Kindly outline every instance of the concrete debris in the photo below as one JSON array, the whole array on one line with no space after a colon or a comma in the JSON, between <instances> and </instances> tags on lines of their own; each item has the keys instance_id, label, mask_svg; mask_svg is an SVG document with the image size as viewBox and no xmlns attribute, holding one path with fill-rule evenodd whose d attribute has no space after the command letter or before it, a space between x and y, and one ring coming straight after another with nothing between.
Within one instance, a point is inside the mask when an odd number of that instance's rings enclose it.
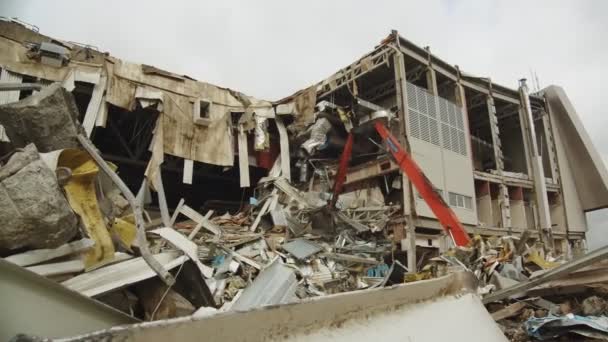
<instances>
[{"instance_id":1,"label":"concrete debris","mask_svg":"<svg viewBox=\"0 0 608 342\"><path fill-rule=\"evenodd\" d=\"M604 314L608 308L606 300L600 297L596 296L590 296L581 303L581 307L583 315L588 316L598 316Z\"/></svg>"},{"instance_id":2,"label":"concrete debris","mask_svg":"<svg viewBox=\"0 0 608 342\"><path fill-rule=\"evenodd\" d=\"M0 122L5 128L11 143L16 147L23 147L32 142L40 152L48 152L60 149L79 147L77 135L84 132L83 128L78 123L78 110L71 94L58 83L54 83L35 94L20 101L0 106Z\"/></svg>"},{"instance_id":3,"label":"concrete debris","mask_svg":"<svg viewBox=\"0 0 608 342\"><path fill-rule=\"evenodd\" d=\"M0 228L0 249L9 250L15 250L26 247L34 249L59 247L75 236L78 230L78 220L65 197L61 191L54 172L48 168L40 158L34 145L30 144L20 151L13 154L6 164L0 167L0 186L2 190L0 196L0 220L3 224Z\"/></svg>"}]
</instances>

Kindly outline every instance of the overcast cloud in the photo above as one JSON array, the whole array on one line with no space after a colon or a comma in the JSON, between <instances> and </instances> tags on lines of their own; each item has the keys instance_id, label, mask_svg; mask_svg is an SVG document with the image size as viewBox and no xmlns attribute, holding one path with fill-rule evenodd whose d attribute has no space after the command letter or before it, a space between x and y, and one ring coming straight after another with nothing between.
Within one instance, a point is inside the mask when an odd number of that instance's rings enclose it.
<instances>
[{"instance_id":1,"label":"overcast cloud","mask_svg":"<svg viewBox=\"0 0 608 342\"><path fill-rule=\"evenodd\" d=\"M462 70L481 76L490 76L494 82L515 88L519 78L530 77L531 69L537 74L542 87L552 84L559 84L565 89L604 160L608 160L608 96L602 93L602 80L608 79L608 1L489 1L485 0L469 1L290 1L284 0L256 1L49 1L1 0L0 15L20 18L39 27L43 34L67 40L91 44L120 58L152 65L222 86L233 88L257 97L272 100L281 98L322 79L369 51L394 28L417 45L426 46L449 63L458 64ZM608 213L597 212L589 215L592 248L608 242Z\"/></svg>"}]
</instances>

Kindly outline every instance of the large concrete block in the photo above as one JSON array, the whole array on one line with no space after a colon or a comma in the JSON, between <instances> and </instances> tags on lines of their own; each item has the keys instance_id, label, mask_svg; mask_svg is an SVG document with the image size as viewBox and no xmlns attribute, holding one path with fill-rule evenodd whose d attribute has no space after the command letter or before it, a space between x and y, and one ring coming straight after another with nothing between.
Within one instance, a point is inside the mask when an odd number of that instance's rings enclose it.
<instances>
[{"instance_id":1,"label":"large concrete block","mask_svg":"<svg viewBox=\"0 0 608 342\"><path fill-rule=\"evenodd\" d=\"M35 248L54 248L68 241L78 232L78 220L58 185L54 172L41 160L34 145L30 144L23 151L15 153L9 160L7 164L0 168L0 229L0 250L11 250L24 247Z\"/></svg>"},{"instance_id":2,"label":"large concrete block","mask_svg":"<svg viewBox=\"0 0 608 342\"><path fill-rule=\"evenodd\" d=\"M14 147L23 147L30 143L34 143L40 152L47 152L59 149L78 147L77 134L84 132L77 120L78 112L73 96L58 83L54 83L39 92L20 101L0 106L0 122L5 128L7 134Z\"/></svg>"}]
</instances>

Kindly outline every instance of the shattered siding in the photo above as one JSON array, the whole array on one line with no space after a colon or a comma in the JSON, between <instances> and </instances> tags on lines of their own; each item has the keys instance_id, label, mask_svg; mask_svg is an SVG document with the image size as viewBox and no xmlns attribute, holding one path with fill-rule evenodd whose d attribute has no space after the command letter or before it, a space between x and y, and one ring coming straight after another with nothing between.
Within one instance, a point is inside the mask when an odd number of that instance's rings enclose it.
<instances>
[{"instance_id":1,"label":"shattered siding","mask_svg":"<svg viewBox=\"0 0 608 342\"><path fill-rule=\"evenodd\" d=\"M163 152L182 158L222 166L232 166L234 160L233 137L230 125L230 110L245 111L243 104L227 89L166 72L155 68L125 61L109 56L105 57L100 64L95 64L72 61L66 66L58 68L42 64L29 59L26 55L27 49L20 43L7 39L0 39L0 67L15 73L53 81L65 81L73 71L90 74L99 73L101 68L105 69L108 78L105 101L115 106L129 110L135 109L135 98L137 87L144 85L152 91L159 91L164 95L163 109L160 115L163 122ZM195 124L193 117L193 103L200 98L213 102L208 118L212 121L209 126ZM245 96L251 104L250 111L256 111L258 116L274 117L274 111L271 103ZM24 35L13 34L13 40ZM100 121L96 124L103 126L106 122ZM5 22L2 27L8 26Z\"/></svg>"}]
</instances>

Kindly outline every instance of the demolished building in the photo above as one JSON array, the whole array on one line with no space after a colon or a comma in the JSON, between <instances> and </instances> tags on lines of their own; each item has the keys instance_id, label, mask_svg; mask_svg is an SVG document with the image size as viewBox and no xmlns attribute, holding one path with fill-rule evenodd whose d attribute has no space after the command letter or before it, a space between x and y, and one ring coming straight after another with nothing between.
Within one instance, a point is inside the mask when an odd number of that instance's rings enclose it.
<instances>
[{"instance_id":1,"label":"demolished building","mask_svg":"<svg viewBox=\"0 0 608 342\"><path fill-rule=\"evenodd\" d=\"M255 229L269 231L278 226L286 227L288 237L301 237L307 229L338 232L334 221L321 211L303 219L292 208L309 212L334 199L342 222L359 232L383 232L385 239L350 254L345 252L350 235L336 233L340 248L330 251L305 239L294 239L282 245L282 251L300 262L316 254L333 261L378 267L386 253L380 246L397 246L392 253L407 255L404 269L414 270L454 246L453 237L445 231L426 202L386 152L377 133L362 123L382 118L435 187L471 236L524 236L527 244L539 243L543 253L568 259L574 253L584 253L586 226L585 212L608 207L608 174L564 91L555 85L530 95L524 80L517 91L468 74L392 32L373 51L320 82L277 101L266 101L147 65L128 62L99 51L93 46L54 39L40 34L36 28L13 20L0 20L0 83L10 83L15 90L0 92L0 105L20 102L59 84L74 97L76 119L103 159L114 164L130 191L144 198L146 211L160 214L148 220L150 226L174 227L178 215L185 215L196 223L190 230L190 240L202 231L218 238L220 230L230 231L235 223L248 221L238 215L248 204L256 207L254 219L244 230L233 231L244 241L259 239ZM236 253L229 249L215 268L234 269L232 258L261 272L233 305L244 310L258 305L284 303L296 294L296 276L271 257L263 268L245 249ZM3 116L2 155L33 142L41 153L74 146L69 143L48 148L22 137L24 125L35 131L35 123ZM340 196L330 196L350 131L354 132L353 152ZM192 255L178 256L166 251L160 254L162 266L170 270L191 259L204 276L214 272ZM72 278L63 284L90 297L106 293L86 281L104 282L99 271L87 280ZM316 284L346 280L345 271L329 264L317 265L312 266L333 273L327 281L311 277ZM265 278L280 282L281 295L262 299L255 290L268 284ZM148 231L175 245L191 246L162 228ZM56 165L72 168L72 178L85 162L73 156ZM232 215L212 222L201 214L215 211ZM66 187L67 197L74 211L82 217L87 216L74 205L74 193ZM288 204L278 200L277 192L289 195ZM135 257L126 271L144 262ZM368 278L389 278L387 271ZM324 293L343 292L328 286ZM271 247L274 257L286 258ZM101 219L84 222L92 226ZM171 218L167 209L175 209Z\"/></svg>"}]
</instances>

